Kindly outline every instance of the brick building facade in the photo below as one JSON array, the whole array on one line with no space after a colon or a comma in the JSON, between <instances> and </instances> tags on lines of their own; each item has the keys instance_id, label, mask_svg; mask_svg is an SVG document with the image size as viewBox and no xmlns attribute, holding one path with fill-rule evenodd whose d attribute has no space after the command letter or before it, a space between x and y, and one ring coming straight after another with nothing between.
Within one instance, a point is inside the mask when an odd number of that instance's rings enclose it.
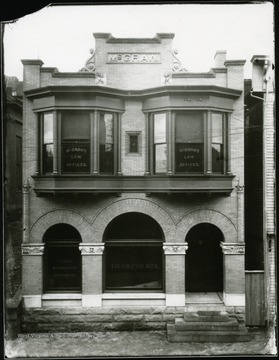
<instances>
[{"instance_id":1,"label":"brick building facade","mask_svg":"<svg viewBox=\"0 0 279 360\"><path fill-rule=\"evenodd\" d=\"M159 307L165 315L194 308L227 310L232 313L245 313L244 176L244 147L243 60L226 60L226 51L217 51L213 68L207 73L192 73L183 68L172 46L173 34L161 33L152 38L115 38L109 33L95 33L95 48L83 69L74 73L63 73L54 68L45 68L41 60L22 60L24 68L23 182L24 231L22 248L23 274L23 301L27 316L34 308L75 307L79 315L87 309L105 314L113 307L114 311L128 307L140 308L138 315Z\"/></svg>"}]
</instances>

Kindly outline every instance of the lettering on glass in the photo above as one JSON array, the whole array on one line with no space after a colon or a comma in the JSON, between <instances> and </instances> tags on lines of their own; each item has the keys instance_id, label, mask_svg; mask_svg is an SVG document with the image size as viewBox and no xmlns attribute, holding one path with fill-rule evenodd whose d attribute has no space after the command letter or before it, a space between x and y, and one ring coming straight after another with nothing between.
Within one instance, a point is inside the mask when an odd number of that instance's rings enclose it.
<instances>
[{"instance_id":1,"label":"lettering on glass","mask_svg":"<svg viewBox=\"0 0 279 360\"><path fill-rule=\"evenodd\" d=\"M112 64L116 64L114 63L121 64L126 64L130 63L137 64L156 64L161 63L160 54L161 53L108 53L107 56L107 63Z\"/></svg>"},{"instance_id":2,"label":"lettering on glass","mask_svg":"<svg viewBox=\"0 0 279 360\"><path fill-rule=\"evenodd\" d=\"M198 173L203 172L203 144L178 144L180 143L176 144L176 172L179 173Z\"/></svg>"},{"instance_id":3,"label":"lettering on glass","mask_svg":"<svg viewBox=\"0 0 279 360\"><path fill-rule=\"evenodd\" d=\"M77 145L79 146L71 145L63 145L62 152L62 172L66 173L81 172L89 172L90 168L90 152L89 145Z\"/></svg>"}]
</instances>

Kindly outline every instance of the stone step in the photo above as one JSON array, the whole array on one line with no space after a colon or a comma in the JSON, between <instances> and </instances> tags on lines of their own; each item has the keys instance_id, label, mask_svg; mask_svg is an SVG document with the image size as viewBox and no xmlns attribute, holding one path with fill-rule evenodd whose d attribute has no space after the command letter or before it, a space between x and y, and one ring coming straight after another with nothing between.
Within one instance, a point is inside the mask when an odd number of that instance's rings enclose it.
<instances>
[{"instance_id":1,"label":"stone step","mask_svg":"<svg viewBox=\"0 0 279 360\"><path fill-rule=\"evenodd\" d=\"M196 312L185 312L183 316L185 321L192 322L227 322L231 320L228 313L226 312L220 312L219 315L200 315Z\"/></svg>"},{"instance_id":2,"label":"stone step","mask_svg":"<svg viewBox=\"0 0 279 360\"><path fill-rule=\"evenodd\" d=\"M225 322L201 322L203 321L197 322L192 322L186 321L181 318L176 318L175 321L175 329L178 331L210 331L219 331L223 330L232 331L238 331L239 327L239 324L236 319L230 319L229 321Z\"/></svg>"},{"instance_id":3,"label":"stone step","mask_svg":"<svg viewBox=\"0 0 279 360\"><path fill-rule=\"evenodd\" d=\"M248 331L241 328L239 331L194 331L196 332L190 331L176 331L174 324L167 324L167 338L169 342L208 342L223 343L242 342L246 342L251 340L251 335Z\"/></svg>"}]
</instances>

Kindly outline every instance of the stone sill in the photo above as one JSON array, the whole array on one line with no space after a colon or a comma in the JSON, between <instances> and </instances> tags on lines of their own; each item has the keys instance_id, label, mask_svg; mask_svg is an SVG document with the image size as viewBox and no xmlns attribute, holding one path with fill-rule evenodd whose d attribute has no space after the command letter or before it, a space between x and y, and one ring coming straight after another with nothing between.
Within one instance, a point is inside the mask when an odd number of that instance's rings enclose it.
<instances>
[{"instance_id":1,"label":"stone sill","mask_svg":"<svg viewBox=\"0 0 279 360\"><path fill-rule=\"evenodd\" d=\"M78 294L64 293L65 294L61 293L63 294L43 294L42 296L42 300L81 300L82 298L82 294Z\"/></svg>"},{"instance_id":2,"label":"stone sill","mask_svg":"<svg viewBox=\"0 0 279 360\"><path fill-rule=\"evenodd\" d=\"M147 300L156 299L162 299L164 300L166 296L164 293L106 293L102 295L102 299L109 300L113 300L118 299L116 300L129 299L133 299L137 300L142 299L149 299Z\"/></svg>"}]
</instances>

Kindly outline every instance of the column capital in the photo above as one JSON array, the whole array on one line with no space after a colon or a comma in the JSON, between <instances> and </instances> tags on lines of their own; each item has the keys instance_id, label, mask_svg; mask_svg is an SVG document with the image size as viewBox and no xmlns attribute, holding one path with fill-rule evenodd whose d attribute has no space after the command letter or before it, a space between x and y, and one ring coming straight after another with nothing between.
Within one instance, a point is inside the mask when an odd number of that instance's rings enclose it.
<instances>
[{"instance_id":1,"label":"column capital","mask_svg":"<svg viewBox=\"0 0 279 360\"><path fill-rule=\"evenodd\" d=\"M81 251L81 255L102 255L104 250L104 243L81 243L79 246L79 250Z\"/></svg>"},{"instance_id":2,"label":"column capital","mask_svg":"<svg viewBox=\"0 0 279 360\"><path fill-rule=\"evenodd\" d=\"M30 244L23 244L21 245L22 255L29 255L42 256L44 252L45 243L34 244L28 243Z\"/></svg>"},{"instance_id":3,"label":"column capital","mask_svg":"<svg viewBox=\"0 0 279 360\"><path fill-rule=\"evenodd\" d=\"M163 248L165 255L181 255L186 254L186 250L188 249L188 244L186 243L164 243Z\"/></svg>"},{"instance_id":4,"label":"column capital","mask_svg":"<svg viewBox=\"0 0 279 360\"><path fill-rule=\"evenodd\" d=\"M223 254L226 255L244 255L245 253L245 243L227 243L221 242L220 245L223 251Z\"/></svg>"}]
</instances>

